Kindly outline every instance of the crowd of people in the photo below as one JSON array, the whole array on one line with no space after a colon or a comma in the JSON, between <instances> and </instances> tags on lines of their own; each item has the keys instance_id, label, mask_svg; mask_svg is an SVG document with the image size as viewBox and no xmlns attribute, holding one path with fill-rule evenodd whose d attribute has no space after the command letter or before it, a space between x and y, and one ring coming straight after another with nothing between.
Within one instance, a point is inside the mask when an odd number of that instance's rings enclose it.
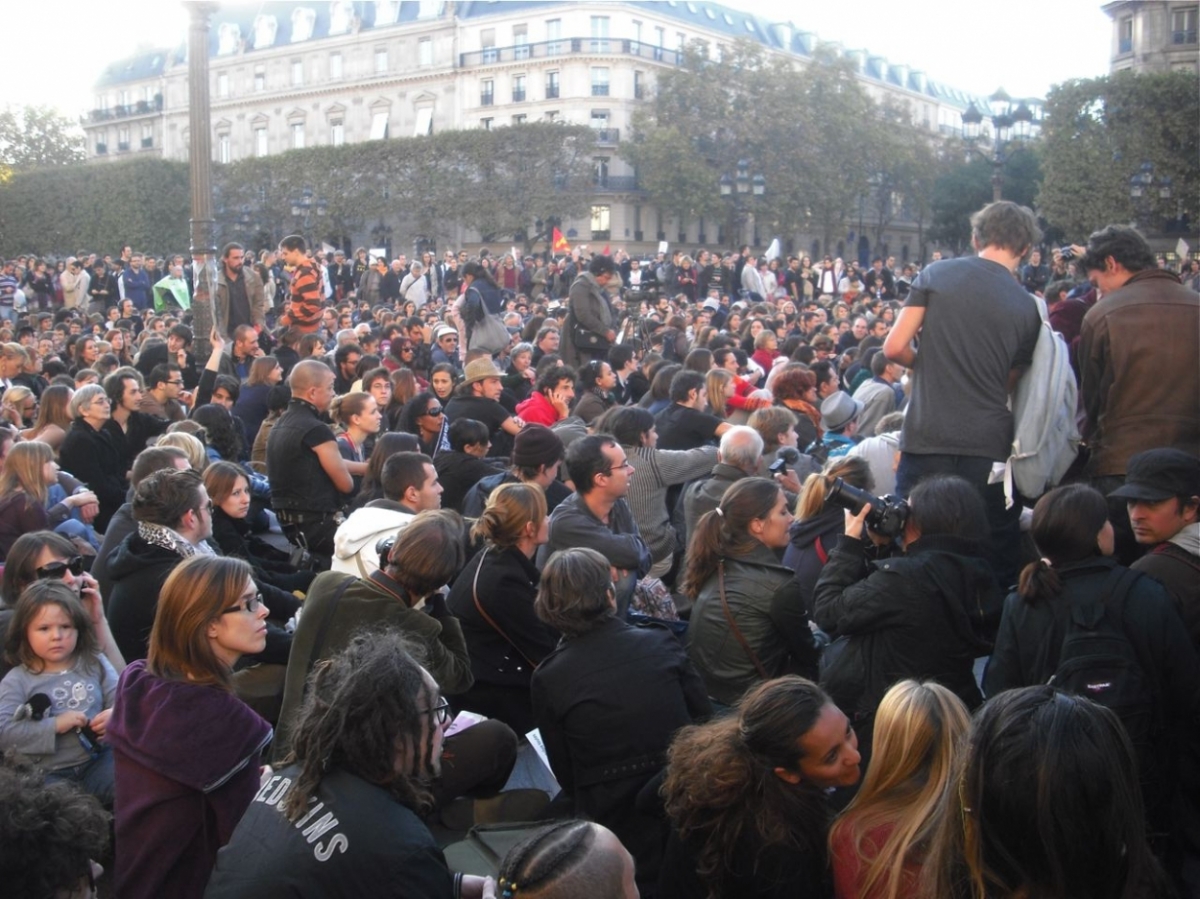
<instances>
[{"instance_id":1,"label":"crowd of people","mask_svg":"<svg viewBox=\"0 0 1200 899\"><path fill-rule=\"evenodd\" d=\"M716 252L546 256L314 254L298 235L257 256L235 243L222 248L213 296L198 297L187 260L134 253L8 260L0 274L0 630L5 636L0 701L0 879L28 897L83 895L107 862L115 896L649 897L1122 897L1200 895L1200 327L1199 263L1171 272L1132 228L1109 225L1080 245L1045 250L1030 210L997 201L972 217L974 254L918 264ZM1066 476L1027 497L1013 487L1014 389L1035 376L1046 340L1068 352L1083 440ZM538 822L492 871L456 871L441 850L475 822ZM512 781L519 754L539 750L560 790L554 795ZM207 356L193 353L192 302L213 302Z\"/></svg>"}]
</instances>

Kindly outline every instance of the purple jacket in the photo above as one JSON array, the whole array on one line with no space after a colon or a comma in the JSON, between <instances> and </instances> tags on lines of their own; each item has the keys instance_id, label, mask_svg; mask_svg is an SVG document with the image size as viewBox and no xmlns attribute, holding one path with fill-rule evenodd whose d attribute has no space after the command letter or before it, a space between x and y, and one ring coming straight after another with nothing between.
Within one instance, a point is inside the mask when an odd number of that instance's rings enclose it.
<instances>
[{"instance_id":1,"label":"purple jacket","mask_svg":"<svg viewBox=\"0 0 1200 899\"><path fill-rule=\"evenodd\" d=\"M179 899L201 899L220 847L226 843L259 787L261 751L272 736L271 726L232 694L221 688L163 679L147 670L145 661L135 661L122 673L106 737L114 752L116 783L114 810L116 843L115 894L127 899L169 896Z\"/></svg>"}]
</instances>

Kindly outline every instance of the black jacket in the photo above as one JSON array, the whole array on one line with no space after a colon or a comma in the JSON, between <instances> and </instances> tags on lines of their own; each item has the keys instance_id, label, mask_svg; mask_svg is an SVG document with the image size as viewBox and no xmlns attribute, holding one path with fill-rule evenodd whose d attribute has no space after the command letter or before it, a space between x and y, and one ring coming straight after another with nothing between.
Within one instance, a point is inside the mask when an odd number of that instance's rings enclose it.
<instances>
[{"instance_id":1,"label":"black jacket","mask_svg":"<svg viewBox=\"0 0 1200 899\"><path fill-rule=\"evenodd\" d=\"M609 827L637 855L638 881L655 882L665 833L662 821L636 811L635 800L640 789L662 768L669 743L678 729L712 713L703 683L669 629L656 625L635 627L614 618L601 623L584 636L563 640L535 671L531 685L534 713L553 771L567 796L572 797L575 814Z\"/></svg>"},{"instance_id":2,"label":"black jacket","mask_svg":"<svg viewBox=\"0 0 1200 899\"><path fill-rule=\"evenodd\" d=\"M845 531L843 509L831 504L815 517L796 521L792 524L789 536L790 542L784 553L783 563L794 571L807 608L811 609L814 589L828 558L837 545L838 539Z\"/></svg>"},{"instance_id":3,"label":"black jacket","mask_svg":"<svg viewBox=\"0 0 1200 899\"><path fill-rule=\"evenodd\" d=\"M464 499L469 490L482 479L499 472L497 466L467 453L451 450L437 455L434 459L433 463L443 490L440 507L461 512Z\"/></svg>"},{"instance_id":4,"label":"black jacket","mask_svg":"<svg viewBox=\"0 0 1200 899\"><path fill-rule=\"evenodd\" d=\"M1001 608L1000 593L991 570L976 543L952 536L936 535L922 537L907 547L906 555L869 564L862 541L842 535L814 589L814 617L820 627L832 635L849 638L822 676L822 684L845 713L861 723L873 715L882 697L893 684L905 678L933 679L952 690L973 710L983 701L973 674L974 659L989 652Z\"/></svg>"},{"instance_id":5,"label":"black jacket","mask_svg":"<svg viewBox=\"0 0 1200 899\"><path fill-rule=\"evenodd\" d=\"M103 533L113 515L126 500L127 482L125 476L127 469L122 459L121 450L113 441L111 435L95 428L80 419L76 419L68 430L60 448L59 456L61 467L83 482L96 494L99 501L99 512L93 523L97 532ZM137 657L125 656L129 661Z\"/></svg>"}]
</instances>

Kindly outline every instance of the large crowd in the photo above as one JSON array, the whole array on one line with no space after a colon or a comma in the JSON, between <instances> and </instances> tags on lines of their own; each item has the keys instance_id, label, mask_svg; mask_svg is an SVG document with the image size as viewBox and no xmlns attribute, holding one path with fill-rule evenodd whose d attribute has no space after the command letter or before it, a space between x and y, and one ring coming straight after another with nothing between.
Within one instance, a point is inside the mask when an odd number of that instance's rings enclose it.
<instances>
[{"instance_id":1,"label":"large crowd","mask_svg":"<svg viewBox=\"0 0 1200 899\"><path fill-rule=\"evenodd\" d=\"M668 899L1200 896L1200 260L1173 271L1132 227L1106 226L1081 245L1046 248L1030 210L997 201L972 217L974 253L925 264L729 253L422 253L420 259L314 251L297 235L258 255L235 243L221 249L213 291L204 297L188 258L135 252L7 259L0 273L0 750L0 893L31 898L91 895L99 876L116 897L662 897ZM491 860L462 864L461 847L502 832L513 837ZM1061 393L1069 406L1029 441L1021 424ZM193 303L211 302L213 330L196 341ZM1028 487L1030 461L1054 472Z\"/></svg>"}]
</instances>

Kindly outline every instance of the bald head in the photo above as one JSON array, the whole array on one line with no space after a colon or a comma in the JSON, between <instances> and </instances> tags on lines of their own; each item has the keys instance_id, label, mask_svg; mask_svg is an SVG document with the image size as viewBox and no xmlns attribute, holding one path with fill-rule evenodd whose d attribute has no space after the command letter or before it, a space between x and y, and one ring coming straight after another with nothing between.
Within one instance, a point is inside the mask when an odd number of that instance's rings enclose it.
<instances>
[{"instance_id":1,"label":"bald head","mask_svg":"<svg viewBox=\"0 0 1200 899\"><path fill-rule=\"evenodd\" d=\"M288 378L288 383L293 395L303 397L312 390L322 388L334 378L333 372L321 361L310 359L301 361L294 366Z\"/></svg>"}]
</instances>

